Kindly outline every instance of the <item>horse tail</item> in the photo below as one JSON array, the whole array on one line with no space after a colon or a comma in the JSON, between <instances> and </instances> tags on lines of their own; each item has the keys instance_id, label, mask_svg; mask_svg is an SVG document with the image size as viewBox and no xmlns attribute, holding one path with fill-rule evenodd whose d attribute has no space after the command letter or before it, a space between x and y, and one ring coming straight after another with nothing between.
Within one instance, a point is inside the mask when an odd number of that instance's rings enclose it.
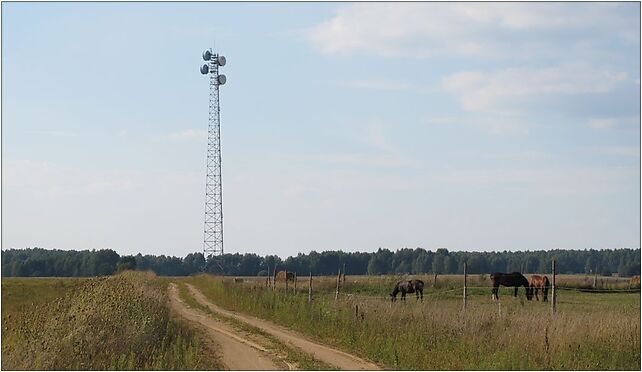
<instances>
[{"instance_id":1,"label":"horse tail","mask_svg":"<svg viewBox=\"0 0 642 372\"><path fill-rule=\"evenodd\" d=\"M550 287L550 283L548 277L546 276L544 276L544 283L543 283L545 288L549 288Z\"/></svg>"}]
</instances>

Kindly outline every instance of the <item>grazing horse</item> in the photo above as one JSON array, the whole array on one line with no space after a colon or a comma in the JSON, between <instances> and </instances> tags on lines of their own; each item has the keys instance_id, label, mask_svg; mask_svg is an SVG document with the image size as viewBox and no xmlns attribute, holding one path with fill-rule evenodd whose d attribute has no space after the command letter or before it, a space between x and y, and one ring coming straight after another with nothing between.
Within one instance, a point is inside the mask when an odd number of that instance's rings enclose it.
<instances>
[{"instance_id":1,"label":"grazing horse","mask_svg":"<svg viewBox=\"0 0 642 372\"><path fill-rule=\"evenodd\" d=\"M547 296L549 287L550 289L550 284L549 280L547 276L532 275L530 280L531 299L534 292L536 300L539 301L538 292L541 290L543 294L543 302L547 302Z\"/></svg>"},{"instance_id":2,"label":"grazing horse","mask_svg":"<svg viewBox=\"0 0 642 372\"><path fill-rule=\"evenodd\" d=\"M501 285L509 287L515 287L514 293L514 297L517 297L518 289L521 285L525 287L526 295L527 299L530 300L532 299L532 294L528 280L522 274L518 272L506 273L501 273L497 272L490 275L493 287L492 292L492 300L499 299L498 294L499 286Z\"/></svg>"},{"instance_id":3,"label":"grazing horse","mask_svg":"<svg viewBox=\"0 0 642 372\"><path fill-rule=\"evenodd\" d=\"M396 297L399 292L401 292L401 300L405 301L406 297L406 293L415 293L418 301L420 298L423 303L423 294L424 282L420 280L408 280L406 281L401 281L397 282L393 290L390 294L390 298L392 302L396 301Z\"/></svg>"}]
</instances>

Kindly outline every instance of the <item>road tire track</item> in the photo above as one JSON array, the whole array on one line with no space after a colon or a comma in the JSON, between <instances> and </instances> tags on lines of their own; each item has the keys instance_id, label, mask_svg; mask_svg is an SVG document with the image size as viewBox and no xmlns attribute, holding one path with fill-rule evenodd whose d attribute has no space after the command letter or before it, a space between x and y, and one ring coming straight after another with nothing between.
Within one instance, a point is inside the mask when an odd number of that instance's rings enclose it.
<instances>
[{"instance_id":1,"label":"road tire track","mask_svg":"<svg viewBox=\"0 0 642 372\"><path fill-rule=\"evenodd\" d=\"M258 344L239 335L235 329L224 323L216 320L198 310L190 308L183 303L178 294L177 284L171 283L169 287L170 307L178 314L189 321L197 324L204 329L207 337L216 344L217 348L220 352L219 356L224 366L229 370L280 370L287 369L287 366L279 366L272 359L268 350Z\"/></svg>"},{"instance_id":2,"label":"road tire track","mask_svg":"<svg viewBox=\"0 0 642 372\"><path fill-rule=\"evenodd\" d=\"M186 284L194 299L202 305L206 306L212 311L221 315L235 319L260 329L265 332L274 336L289 346L299 349L311 355L316 359L343 370L381 370L382 368L371 362L347 353L310 340L306 337L295 332L267 321L254 317L223 309L209 301L202 293L191 284Z\"/></svg>"}]
</instances>

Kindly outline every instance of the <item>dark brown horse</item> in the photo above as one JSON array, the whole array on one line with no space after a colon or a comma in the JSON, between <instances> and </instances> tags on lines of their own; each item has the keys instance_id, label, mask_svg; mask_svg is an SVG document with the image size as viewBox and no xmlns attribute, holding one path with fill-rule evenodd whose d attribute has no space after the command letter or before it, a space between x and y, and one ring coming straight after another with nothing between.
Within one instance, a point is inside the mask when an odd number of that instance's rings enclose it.
<instances>
[{"instance_id":1,"label":"dark brown horse","mask_svg":"<svg viewBox=\"0 0 642 372\"><path fill-rule=\"evenodd\" d=\"M423 294L424 282L420 280L408 280L397 282L393 290L390 294L391 301L396 301L396 297L399 292L401 292L401 300L405 301L407 293L415 293L417 300L421 299L423 302Z\"/></svg>"},{"instance_id":2,"label":"dark brown horse","mask_svg":"<svg viewBox=\"0 0 642 372\"><path fill-rule=\"evenodd\" d=\"M532 300L532 292L528 280L521 273L517 272L510 273L494 273L490 275L493 287L492 292L492 300L499 299L498 294L499 286L501 285L509 287L515 287L514 292L514 297L517 297L518 289L520 286L524 286L526 292L526 296L528 300Z\"/></svg>"},{"instance_id":3,"label":"dark brown horse","mask_svg":"<svg viewBox=\"0 0 642 372\"><path fill-rule=\"evenodd\" d=\"M530 278L531 298L534 292L536 300L539 301L538 292L541 290L543 294L543 302L547 302L547 297L548 291L550 287L550 283L547 276L533 275Z\"/></svg>"}]
</instances>

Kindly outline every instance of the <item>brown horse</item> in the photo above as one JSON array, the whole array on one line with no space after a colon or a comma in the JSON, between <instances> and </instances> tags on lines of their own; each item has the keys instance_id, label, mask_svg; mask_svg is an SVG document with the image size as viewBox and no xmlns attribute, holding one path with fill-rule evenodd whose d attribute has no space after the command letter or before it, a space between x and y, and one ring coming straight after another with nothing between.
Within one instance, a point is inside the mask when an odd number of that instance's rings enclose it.
<instances>
[{"instance_id":1,"label":"brown horse","mask_svg":"<svg viewBox=\"0 0 642 372\"><path fill-rule=\"evenodd\" d=\"M399 292L401 292L401 300L406 301L406 293L415 293L417 300L421 300L423 303L423 294L424 282L420 280L407 280L397 282L393 290L390 294L390 298L392 302L396 302L396 297Z\"/></svg>"},{"instance_id":2,"label":"brown horse","mask_svg":"<svg viewBox=\"0 0 642 372\"><path fill-rule=\"evenodd\" d=\"M497 272L490 275L493 287L492 292L492 300L499 299L498 294L499 286L501 285L509 287L515 287L514 292L514 297L517 297L518 289L520 286L524 286L526 292L526 296L528 300L532 300L532 292L528 280L522 274L518 272L506 273L501 273Z\"/></svg>"},{"instance_id":3,"label":"brown horse","mask_svg":"<svg viewBox=\"0 0 642 372\"><path fill-rule=\"evenodd\" d=\"M548 291L550 287L550 283L547 276L532 275L530 279L530 283L531 297L534 292L536 300L539 301L538 293L541 289L543 296L543 302L547 302L547 297Z\"/></svg>"}]
</instances>

